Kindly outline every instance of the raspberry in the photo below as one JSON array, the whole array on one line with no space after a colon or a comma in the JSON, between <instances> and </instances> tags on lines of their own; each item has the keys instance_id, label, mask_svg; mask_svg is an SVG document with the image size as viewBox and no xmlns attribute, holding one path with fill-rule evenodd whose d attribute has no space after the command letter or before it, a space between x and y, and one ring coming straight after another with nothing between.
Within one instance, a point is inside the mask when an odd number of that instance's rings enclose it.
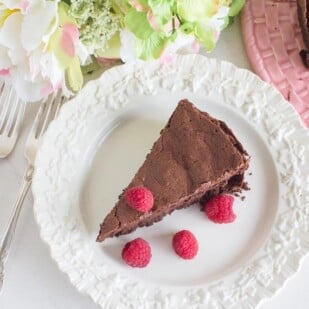
<instances>
[{"instance_id":1,"label":"raspberry","mask_svg":"<svg viewBox=\"0 0 309 309\"><path fill-rule=\"evenodd\" d=\"M234 197L230 195L217 195L208 201L205 205L205 213L208 218L212 221L216 223L230 223L234 221L236 217L236 216L233 211L232 206L233 208Z\"/></svg>"},{"instance_id":2,"label":"raspberry","mask_svg":"<svg viewBox=\"0 0 309 309\"><path fill-rule=\"evenodd\" d=\"M126 243L122 251L122 258L129 266L142 268L147 266L152 256L151 252L151 248L148 243L148 242L141 238L137 238L127 243Z\"/></svg>"},{"instance_id":3,"label":"raspberry","mask_svg":"<svg viewBox=\"0 0 309 309\"><path fill-rule=\"evenodd\" d=\"M196 255L198 251L198 244L197 240L193 234L189 231L187 230L183 230L176 233L173 238L173 247L175 251L181 258L186 259L193 259Z\"/></svg>"},{"instance_id":4,"label":"raspberry","mask_svg":"<svg viewBox=\"0 0 309 309\"><path fill-rule=\"evenodd\" d=\"M149 191L146 187L140 186L139 187L135 187L128 189L125 193L125 200L128 205L134 209L135 209L141 212L146 212L150 210L153 207L154 201L153 195L150 190Z\"/></svg>"}]
</instances>

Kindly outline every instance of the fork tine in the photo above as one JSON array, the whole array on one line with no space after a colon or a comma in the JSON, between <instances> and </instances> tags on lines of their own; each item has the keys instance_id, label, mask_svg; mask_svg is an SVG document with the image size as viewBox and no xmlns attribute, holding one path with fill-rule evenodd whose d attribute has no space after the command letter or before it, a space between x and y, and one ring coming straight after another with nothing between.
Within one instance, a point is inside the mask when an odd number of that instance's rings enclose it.
<instances>
[{"instance_id":1,"label":"fork tine","mask_svg":"<svg viewBox=\"0 0 309 309\"><path fill-rule=\"evenodd\" d=\"M57 105L54 117L55 118L57 117L61 108L64 103L65 103L66 99L64 96L61 96L59 104Z\"/></svg>"},{"instance_id":2,"label":"fork tine","mask_svg":"<svg viewBox=\"0 0 309 309\"><path fill-rule=\"evenodd\" d=\"M17 111L16 118L15 122L14 122L10 131L8 135L13 137L18 135L19 130L22 124L22 121L24 117L26 106L25 102L21 101L19 101L19 110Z\"/></svg>"},{"instance_id":3,"label":"fork tine","mask_svg":"<svg viewBox=\"0 0 309 309\"><path fill-rule=\"evenodd\" d=\"M0 97L0 100L3 101L3 107L2 111L0 115L0 133L3 131L6 121L8 114L10 110L9 108L12 94L12 90L10 87L8 96L7 94L8 90L7 87L4 87Z\"/></svg>"},{"instance_id":4,"label":"fork tine","mask_svg":"<svg viewBox=\"0 0 309 309\"><path fill-rule=\"evenodd\" d=\"M39 109L34 120L33 124L29 133L29 137L32 136L36 136L36 132L38 132L39 127L41 119L42 119L42 115L43 115L46 108L47 108L47 104L46 102L42 102L40 105Z\"/></svg>"},{"instance_id":5,"label":"fork tine","mask_svg":"<svg viewBox=\"0 0 309 309\"><path fill-rule=\"evenodd\" d=\"M5 135L9 135L10 130L11 132L12 127L15 122L18 111L20 107L19 104L20 103L18 98L15 94L14 102L11 101L12 107L9 113L8 114L5 129L4 127L3 132Z\"/></svg>"},{"instance_id":6,"label":"fork tine","mask_svg":"<svg viewBox=\"0 0 309 309\"><path fill-rule=\"evenodd\" d=\"M55 94L54 96L53 94L49 100L48 104L48 108L45 114L45 116L41 127L39 132L37 132L36 137L39 138L43 135L50 121L51 116L53 108L56 104L59 98L59 94Z\"/></svg>"},{"instance_id":7,"label":"fork tine","mask_svg":"<svg viewBox=\"0 0 309 309\"><path fill-rule=\"evenodd\" d=\"M42 102L36 116L30 132L28 137L31 137L35 139L39 139L45 132L51 120L55 117L58 112L63 101L62 97L60 93L56 94L54 94L49 96L47 100Z\"/></svg>"}]
</instances>

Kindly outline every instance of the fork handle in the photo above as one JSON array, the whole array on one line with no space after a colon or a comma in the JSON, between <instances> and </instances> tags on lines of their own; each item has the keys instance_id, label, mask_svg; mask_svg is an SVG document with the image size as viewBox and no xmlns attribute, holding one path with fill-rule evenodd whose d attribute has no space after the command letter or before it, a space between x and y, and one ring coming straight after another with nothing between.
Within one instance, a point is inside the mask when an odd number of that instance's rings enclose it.
<instances>
[{"instance_id":1,"label":"fork handle","mask_svg":"<svg viewBox=\"0 0 309 309\"><path fill-rule=\"evenodd\" d=\"M22 186L20 192L16 201L7 227L3 238L1 243L0 252L0 291L3 284L4 276L4 264L8 255L9 250L14 233L15 232L19 216L24 200L32 182L32 178L34 169L32 165L29 165L26 170L23 180Z\"/></svg>"}]
</instances>

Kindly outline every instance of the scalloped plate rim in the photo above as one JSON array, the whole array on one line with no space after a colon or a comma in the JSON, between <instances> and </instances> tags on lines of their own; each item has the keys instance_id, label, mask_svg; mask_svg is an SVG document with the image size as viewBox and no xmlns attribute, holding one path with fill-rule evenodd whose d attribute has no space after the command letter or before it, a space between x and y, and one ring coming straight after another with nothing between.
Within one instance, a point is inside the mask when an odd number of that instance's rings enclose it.
<instances>
[{"instance_id":1,"label":"scalloped plate rim","mask_svg":"<svg viewBox=\"0 0 309 309\"><path fill-rule=\"evenodd\" d=\"M245 69L240 69L232 64L225 61L220 61L213 59L208 59L205 57L198 55L188 56L176 56L173 60L173 64L189 59L193 62L194 60L212 63L215 67L226 66L230 70L235 72L235 74L240 73L244 74L249 77L262 84L270 93L276 97L280 97L282 101L286 104L285 109L290 113L291 119L298 129L299 130L306 130L302 123L300 118L291 105L286 102L278 91L264 82L258 77L251 72ZM59 269L67 273L71 282L78 290L91 296L96 303L98 300L91 291L85 291L85 287L79 286L77 282L72 278L73 273L68 273L59 257L56 253L57 249L55 245L51 243L47 236L41 221L42 212L38 204L39 195L38 191L39 183L37 179L38 177L40 168L36 168L33 184L34 204L34 211L35 217L40 229L41 238L50 246L51 255L57 262ZM102 75L99 79L89 82L82 91L83 94L92 87L97 87L105 78L111 74L117 75L122 73L131 72L135 72L143 67L154 66L160 66L160 62L151 62L151 64L140 64L134 65L130 64L117 67L111 69L102 74ZM47 132L47 136L51 135L53 130L55 130L57 124L67 115L78 108L74 102L78 99L74 98L63 107L57 120L53 122ZM40 163L40 159L44 154L44 150L48 142L48 136L43 142L41 147L37 155L36 166ZM296 268L292 269L293 274L297 272L303 259L308 252L308 248L305 249L306 253L303 253L299 258ZM292 274L291 274L281 282L281 286L274 289L274 291L268 294L274 295L284 286ZM265 299L265 295L257 295L257 299L253 302L256 306L258 304ZM308 138L308 133L305 137ZM80 94L76 97L80 97Z\"/></svg>"}]
</instances>

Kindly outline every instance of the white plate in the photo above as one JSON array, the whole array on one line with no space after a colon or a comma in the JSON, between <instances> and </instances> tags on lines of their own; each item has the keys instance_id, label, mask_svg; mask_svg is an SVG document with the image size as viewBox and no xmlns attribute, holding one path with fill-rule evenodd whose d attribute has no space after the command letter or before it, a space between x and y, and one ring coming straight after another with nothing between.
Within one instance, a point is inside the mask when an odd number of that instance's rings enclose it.
<instances>
[{"instance_id":1,"label":"white plate","mask_svg":"<svg viewBox=\"0 0 309 309\"><path fill-rule=\"evenodd\" d=\"M88 84L74 100L64 106L57 120L51 124L37 157L33 189L35 198L34 211L43 239L49 244L53 258L58 262L60 269L69 275L71 281L79 290L88 294L104 308L206 308L253 308L264 298L273 295L298 268L301 258L309 251L308 154L309 138L296 113L277 91L248 71L239 69L228 63L191 55L175 57L169 64L154 62L145 64L125 65L109 70L99 79ZM134 233L107 240L99 245L95 240L101 221L117 200L117 196L127 184L142 162L180 98L189 98L201 109L225 121L232 129L252 157L252 162L246 178L252 190L247 192L245 201L237 199L235 205L237 219L233 224L217 225L208 220L196 205L174 213L151 227L138 229ZM144 237L152 246L153 258L146 269L133 269L124 264L119 256L124 243L136 237ZM171 247L172 234L181 229L190 229L198 237L200 248L197 258L190 261L182 260L175 255Z\"/></svg>"}]
</instances>

